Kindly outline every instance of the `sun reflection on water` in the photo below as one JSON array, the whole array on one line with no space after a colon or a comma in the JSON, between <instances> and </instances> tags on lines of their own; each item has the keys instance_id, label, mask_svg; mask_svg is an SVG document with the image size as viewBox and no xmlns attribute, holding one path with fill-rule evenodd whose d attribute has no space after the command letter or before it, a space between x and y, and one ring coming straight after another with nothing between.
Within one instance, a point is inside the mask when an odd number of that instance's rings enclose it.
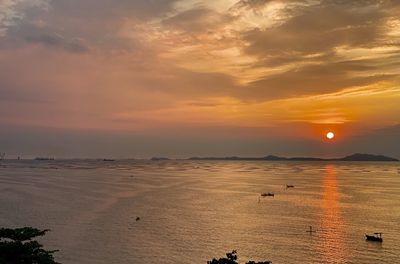
<instances>
[{"instance_id":1,"label":"sun reflection on water","mask_svg":"<svg viewBox=\"0 0 400 264\"><path fill-rule=\"evenodd\" d=\"M345 231L343 218L341 214L341 210L339 202L339 194L338 190L336 169L334 165L327 165L325 168L325 173L323 183L323 194L321 222L322 231L321 233L322 237L321 250L326 263L343 263L347 256L344 232Z\"/></svg>"}]
</instances>

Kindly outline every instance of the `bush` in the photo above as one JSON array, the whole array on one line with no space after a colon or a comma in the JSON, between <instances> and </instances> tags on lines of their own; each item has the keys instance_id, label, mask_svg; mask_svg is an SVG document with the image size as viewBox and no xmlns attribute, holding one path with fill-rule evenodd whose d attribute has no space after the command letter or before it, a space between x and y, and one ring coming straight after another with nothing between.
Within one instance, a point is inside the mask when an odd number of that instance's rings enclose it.
<instances>
[{"instance_id":1,"label":"bush","mask_svg":"<svg viewBox=\"0 0 400 264\"><path fill-rule=\"evenodd\" d=\"M58 250L50 251L44 250L42 245L36 241L31 239L45 235L49 230L41 230L29 227L25 227L23 228L18 228L14 229L2 228L0 230L0 264L59 264L54 261L53 254Z\"/></svg>"},{"instance_id":2,"label":"bush","mask_svg":"<svg viewBox=\"0 0 400 264\"><path fill-rule=\"evenodd\" d=\"M237 254L236 250L234 250L230 253L226 253L227 258L222 258L218 259L218 260L214 258L210 261L207 261L207 264L238 264L238 262L236 262L237 258ZM269 261L265 261L257 262L253 261L249 261L245 263L248 264L270 264L273 262Z\"/></svg>"}]
</instances>

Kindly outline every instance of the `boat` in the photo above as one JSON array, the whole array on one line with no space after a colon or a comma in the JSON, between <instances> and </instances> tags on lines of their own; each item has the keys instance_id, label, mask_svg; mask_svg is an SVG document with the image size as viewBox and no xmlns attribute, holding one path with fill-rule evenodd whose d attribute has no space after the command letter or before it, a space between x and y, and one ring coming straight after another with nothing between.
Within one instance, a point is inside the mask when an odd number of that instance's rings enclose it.
<instances>
[{"instance_id":1,"label":"boat","mask_svg":"<svg viewBox=\"0 0 400 264\"><path fill-rule=\"evenodd\" d=\"M35 160L38 161L51 161L56 160L54 158L50 157L36 157Z\"/></svg>"},{"instance_id":2,"label":"boat","mask_svg":"<svg viewBox=\"0 0 400 264\"><path fill-rule=\"evenodd\" d=\"M261 195L262 197L266 197L269 196L274 197L274 193L267 192L269 193L262 193Z\"/></svg>"},{"instance_id":3,"label":"boat","mask_svg":"<svg viewBox=\"0 0 400 264\"><path fill-rule=\"evenodd\" d=\"M286 189L290 188L294 188L294 185L286 185Z\"/></svg>"},{"instance_id":4,"label":"boat","mask_svg":"<svg viewBox=\"0 0 400 264\"><path fill-rule=\"evenodd\" d=\"M309 235L311 235L315 232L317 231L313 230L312 226L309 226L309 230L305 231L311 234Z\"/></svg>"},{"instance_id":5,"label":"boat","mask_svg":"<svg viewBox=\"0 0 400 264\"><path fill-rule=\"evenodd\" d=\"M112 159L103 159L103 161L108 162L114 162L116 160Z\"/></svg>"},{"instance_id":6,"label":"boat","mask_svg":"<svg viewBox=\"0 0 400 264\"><path fill-rule=\"evenodd\" d=\"M374 233L374 235L370 235L366 234L365 237L366 235L366 240L368 241L383 242L382 234L381 232L378 232Z\"/></svg>"}]
</instances>

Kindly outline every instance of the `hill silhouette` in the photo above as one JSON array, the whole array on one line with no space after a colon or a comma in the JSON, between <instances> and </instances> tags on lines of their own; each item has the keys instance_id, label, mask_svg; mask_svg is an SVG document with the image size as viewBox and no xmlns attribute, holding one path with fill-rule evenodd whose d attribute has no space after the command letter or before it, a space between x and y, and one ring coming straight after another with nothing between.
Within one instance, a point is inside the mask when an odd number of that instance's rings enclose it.
<instances>
[{"instance_id":1,"label":"hill silhouette","mask_svg":"<svg viewBox=\"0 0 400 264\"><path fill-rule=\"evenodd\" d=\"M399 161L398 159L382 155L356 153L351 155L340 158L332 158L330 159L314 157L282 157L273 155L269 155L264 157L239 157L235 156L227 157L192 157L188 160L254 160L277 161Z\"/></svg>"}]
</instances>

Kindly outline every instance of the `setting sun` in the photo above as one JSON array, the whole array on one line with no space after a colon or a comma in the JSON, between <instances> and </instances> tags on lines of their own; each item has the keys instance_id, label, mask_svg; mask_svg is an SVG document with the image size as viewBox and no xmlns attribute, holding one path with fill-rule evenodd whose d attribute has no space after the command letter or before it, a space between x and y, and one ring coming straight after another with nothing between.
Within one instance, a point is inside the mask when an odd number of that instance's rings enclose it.
<instances>
[{"instance_id":1,"label":"setting sun","mask_svg":"<svg viewBox=\"0 0 400 264\"><path fill-rule=\"evenodd\" d=\"M335 136L336 135L332 132L328 132L326 135L326 138L330 140L334 138Z\"/></svg>"}]
</instances>

